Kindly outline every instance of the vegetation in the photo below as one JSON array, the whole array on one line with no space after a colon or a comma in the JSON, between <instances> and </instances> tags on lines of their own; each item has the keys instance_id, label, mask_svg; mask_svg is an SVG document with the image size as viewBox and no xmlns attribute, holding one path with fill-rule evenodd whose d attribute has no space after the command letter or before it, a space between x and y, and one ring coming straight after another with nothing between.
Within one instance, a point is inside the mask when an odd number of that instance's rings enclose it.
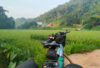
<instances>
[{"instance_id":1,"label":"vegetation","mask_svg":"<svg viewBox=\"0 0 100 68\"><path fill-rule=\"evenodd\" d=\"M34 59L39 66L40 67L45 59L45 55L47 51L47 49L44 49L42 44L40 42L45 40L47 36L53 33L59 32L61 30L0 30L0 60L2 59L1 63L0 61L0 66L2 66L2 68L8 68L9 65L10 68L15 66L19 64L28 59ZM65 52L66 54L81 53L91 51L95 49L100 49L100 32L98 31L70 31L72 32L68 34L66 41Z\"/></svg>"},{"instance_id":2,"label":"vegetation","mask_svg":"<svg viewBox=\"0 0 100 68\"><path fill-rule=\"evenodd\" d=\"M58 7L51 10L46 13L45 13L34 19L29 19L21 18L15 19L15 23L12 17L10 17L10 18L6 16L5 12L8 12L1 7L0 8L0 29L5 29L9 28L10 29L14 28L23 29L36 29L37 27L37 22L39 22L52 23L55 27L59 28L57 27L70 27L87 29L91 29L97 26L97 28L100 24L100 10L99 5L100 7L100 1L98 0L77 0L73 1L75 0L70 0L69 2L62 5L59 5ZM38 28L41 29L46 29L44 28ZM81 25L80 26L80 27L77 26Z\"/></svg>"},{"instance_id":3,"label":"vegetation","mask_svg":"<svg viewBox=\"0 0 100 68\"><path fill-rule=\"evenodd\" d=\"M38 25L37 24L35 21L28 21L18 27L20 29L28 29L33 28L37 28Z\"/></svg>"},{"instance_id":4,"label":"vegetation","mask_svg":"<svg viewBox=\"0 0 100 68\"><path fill-rule=\"evenodd\" d=\"M98 15L93 15L87 22L89 23L85 24L85 27L83 28L88 29L92 29L94 26L94 28L100 26L100 16ZM100 30L100 29L99 28L99 30Z\"/></svg>"},{"instance_id":5,"label":"vegetation","mask_svg":"<svg viewBox=\"0 0 100 68\"><path fill-rule=\"evenodd\" d=\"M92 30L98 30L99 31L100 30L100 26L95 26L97 27L93 27Z\"/></svg>"},{"instance_id":6,"label":"vegetation","mask_svg":"<svg viewBox=\"0 0 100 68\"><path fill-rule=\"evenodd\" d=\"M16 25L16 29L28 29L35 28L33 29L37 28L37 23L31 19L21 18L17 18L16 20L15 18Z\"/></svg>"},{"instance_id":7,"label":"vegetation","mask_svg":"<svg viewBox=\"0 0 100 68\"><path fill-rule=\"evenodd\" d=\"M8 16L4 13L8 11L2 8L4 7L0 6L0 29L14 29L15 27L15 22L12 17L6 17Z\"/></svg>"},{"instance_id":8,"label":"vegetation","mask_svg":"<svg viewBox=\"0 0 100 68\"><path fill-rule=\"evenodd\" d=\"M53 9L42 15L41 15L38 17L34 19L29 19L21 18L15 19L15 23L12 17L6 17L8 16L4 13L7 12L7 11L2 8L4 7L0 7L0 29L11 29L15 28L22 29L35 29L37 28L37 24L36 22L42 21L40 22L52 23L55 27L59 28L57 27L73 27L77 28L75 27L86 29L92 29L92 28L100 26L100 10L99 5L100 7L100 1L98 0L77 0L73 1L75 0L70 0L69 2L62 5L60 5L56 8ZM38 28L41 29L47 29L45 28ZM81 25L81 27L77 27L80 25ZM51 28L46 28L49 29Z\"/></svg>"},{"instance_id":9,"label":"vegetation","mask_svg":"<svg viewBox=\"0 0 100 68\"><path fill-rule=\"evenodd\" d=\"M33 20L37 21L48 22L48 23L59 24L58 26L66 26L64 27L68 26L72 27L73 26L76 24L79 24L83 26L86 26L85 29L89 29L87 28L91 29L93 27L100 25L100 10L99 5L100 7L100 1L98 0L70 0L70 2L64 4L59 6L58 7L51 10L46 13L45 13L42 15L41 15ZM98 25L95 25L96 24Z\"/></svg>"},{"instance_id":10,"label":"vegetation","mask_svg":"<svg viewBox=\"0 0 100 68\"><path fill-rule=\"evenodd\" d=\"M15 23L16 26L15 27L17 28L26 22L28 20L25 18L17 18L16 20L15 18L16 25Z\"/></svg>"},{"instance_id":11,"label":"vegetation","mask_svg":"<svg viewBox=\"0 0 100 68\"><path fill-rule=\"evenodd\" d=\"M99 5L100 7L100 1L98 0L70 0L70 2L59 6L40 16L34 19L24 19L26 18L17 19L14 21L12 17L8 17L5 13L8 12L0 6L0 43L0 64L1 68L15 68L16 66L16 65L20 64L26 60L28 59L32 59L35 60L39 67L41 66L43 62L46 58L45 55L47 51L47 49L44 49L41 43L41 41L47 40L46 39L46 37L51 34L54 33L59 32L62 28L64 29L60 31L64 31L66 28L66 27L71 29L73 30L77 27L80 28L80 25L83 30L81 31L75 31L71 31L71 33L69 33L66 40L65 53L69 55L69 54L78 53L82 53L91 51L96 49L100 49L100 31L97 30L100 30L100 10ZM37 23L35 23L40 21L41 22L45 22L50 23L55 25L55 27L38 27ZM15 27L19 29L28 29L26 30L7 30L10 29L14 29ZM92 31L85 31L85 29L94 30ZM29 29L36 29L34 30L27 30ZM16 24L15 22L16 20Z\"/></svg>"}]
</instances>

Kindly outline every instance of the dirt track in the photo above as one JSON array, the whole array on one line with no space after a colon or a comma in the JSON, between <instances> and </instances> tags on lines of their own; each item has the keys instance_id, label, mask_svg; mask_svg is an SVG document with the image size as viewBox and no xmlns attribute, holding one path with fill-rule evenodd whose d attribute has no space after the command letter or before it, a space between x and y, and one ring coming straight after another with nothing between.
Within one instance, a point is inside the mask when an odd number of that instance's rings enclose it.
<instances>
[{"instance_id":1,"label":"dirt track","mask_svg":"<svg viewBox=\"0 0 100 68\"><path fill-rule=\"evenodd\" d=\"M68 56L73 62L73 63L78 64L82 66L84 67L82 68L100 68L100 50L96 50L89 53L81 54L75 54ZM65 58L65 63L68 64L69 63Z\"/></svg>"}]
</instances>

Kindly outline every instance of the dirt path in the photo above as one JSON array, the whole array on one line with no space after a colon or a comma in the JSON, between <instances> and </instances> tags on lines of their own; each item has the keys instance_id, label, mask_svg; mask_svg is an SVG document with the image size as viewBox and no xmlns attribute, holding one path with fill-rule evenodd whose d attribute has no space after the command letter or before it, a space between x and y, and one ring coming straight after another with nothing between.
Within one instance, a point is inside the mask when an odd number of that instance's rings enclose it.
<instances>
[{"instance_id":1,"label":"dirt path","mask_svg":"<svg viewBox=\"0 0 100 68\"><path fill-rule=\"evenodd\" d=\"M78 64L82 66L84 67L82 68L100 68L100 50L96 50L94 51L89 53L81 54L75 54L68 56L73 62L73 63ZM65 63L68 64L69 63L65 58Z\"/></svg>"}]
</instances>

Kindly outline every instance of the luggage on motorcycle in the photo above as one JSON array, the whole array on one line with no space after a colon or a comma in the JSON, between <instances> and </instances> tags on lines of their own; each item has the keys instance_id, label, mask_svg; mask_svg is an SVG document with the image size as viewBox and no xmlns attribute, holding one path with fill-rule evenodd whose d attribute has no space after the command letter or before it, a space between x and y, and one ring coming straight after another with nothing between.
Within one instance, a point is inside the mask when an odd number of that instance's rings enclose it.
<instances>
[{"instance_id":1,"label":"luggage on motorcycle","mask_svg":"<svg viewBox=\"0 0 100 68\"><path fill-rule=\"evenodd\" d=\"M36 64L33 60L28 60L23 63L17 66L16 68L38 68Z\"/></svg>"},{"instance_id":2,"label":"luggage on motorcycle","mask_svg":"<svg viewBox=\"0 0 100 68\"><path fill-rule=\"evenodd\" d=\"M65 46L65 44L66 36L59 35L59 37L58 35L55 39L56 43L61 44L64 46Z\"/></svg>"},{"instance_id":3,"label":"luggage on motorcycle","mask_svg":"<svg viewBox=\"0 0 100 68\"><path fill-rule=\"evenodd\" d=\"M58 59L58 55L56 53L55 49L49 49L46 55L46 57L50 60L57 60Z\"/></svg>"}]
</instances>

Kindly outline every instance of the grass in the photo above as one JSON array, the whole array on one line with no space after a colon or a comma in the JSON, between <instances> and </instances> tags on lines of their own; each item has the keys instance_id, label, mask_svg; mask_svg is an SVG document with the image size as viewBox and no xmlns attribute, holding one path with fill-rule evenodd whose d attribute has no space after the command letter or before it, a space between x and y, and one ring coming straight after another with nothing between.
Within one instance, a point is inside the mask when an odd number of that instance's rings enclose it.
<instances>
[{"instance_id":1,"label":"grass","mask_svg":"<svg viewBox=\"0 0 100 68\"><path fill-rule=\"evenodd\" d=\"M97 27L93 27L92 30L96 30L100 31L100 26L95 26Z\"/></svg>"},{"instance_id":2,"label":"grass","mask_svg":"<svg viewBox=\"0 0 100 68\"><path fill-rule=\"evenodd\" d=\"M59 32L61 30L0 30L0 39L1 43L4 43L8 46L0 48L0 51L2 51L6 49L7 51L4 56L6 56L2 58L7 60L9 59L5 58L8 54L13 51L16 55L17 54L16 58L13 60L17 62L17 65L20 64L21 60L23 62L25 60L30 59L34 59L39 66L40 67L43 62L46 58L45 56L47 49L45 49L43 48L41 43L40 42L46 39L47 36L53 33ZM82 53L90 51L97 49L100 49L100 31L71 31L67 36L65 49L65 53L68 54L78 53ZM2 57L1 54L3 53L0 53L1 59ZM9 62L8 60L8 64L9 66ZM4 62L6 60L2 61Z\"/></svg>"}]
</instances>

